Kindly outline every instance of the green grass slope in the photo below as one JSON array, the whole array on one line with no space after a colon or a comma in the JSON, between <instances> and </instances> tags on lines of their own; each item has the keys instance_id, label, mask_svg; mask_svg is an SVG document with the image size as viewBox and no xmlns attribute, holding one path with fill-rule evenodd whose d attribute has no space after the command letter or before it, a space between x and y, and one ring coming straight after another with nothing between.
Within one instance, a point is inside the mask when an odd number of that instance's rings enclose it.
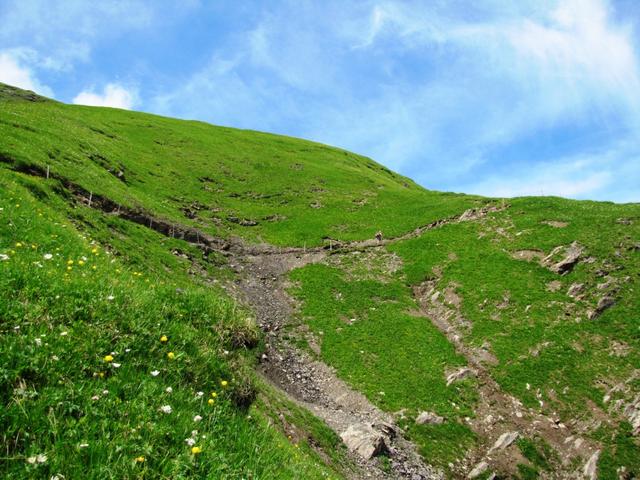
<instances>
[{"instance_id":1,"label":"green grass slope","mask_svg":"<svg viewBox=\"0 0 640 480\"><path fill-rule=\"evenodd\" d=\"M461 211L474 203L473 197L427 191L411 181L366 158L335 148L299 139L214 126L200 122L178 120L123 110L65 105L0 84L0 160L10 165L33 166L81 186L86 190L128 207L146 210L158 217L192 226L219 237L238 235L254 241L263 241L278 245L318 245L327 237L344 240L371 238L379 229L389 236L398 235L418 226Z\"/></svg>"},{"instance_id":2,"label":"green grass slope","mask_svg":"<svg viewBox=\"0 0 640 480\"><path fill-rule=\"evenodd\" d=\"M112 109L65 105L0 83L0 324L1 474L8 478L78 478L335 478L350 468L338 438L327 427L255 379L251 371L261 343L260 332L219 285L234 275L223 256L149 229L145 219L197 230L213 237L284 246L321 246L329 240L368 240L380 229L389 239L493 201L477 197L428 191L366 158L308 141ZM486 376L447 384L446 374L469 364L469 352L482 352L485 373L526 408L563 422L600 450L599 478L640 475L640 446L632 408L640 395L640 205L573 201L556 198L521 198L499 203L506 207L473 221L451 222L383 246L329 255L322 262L291 271L291 294L300 301L300 319L315 336L321 358L383 410L398 413L398 421L426 459L456 477L468 473L465 457L480 459L491 443L483 426ZM511 448L514 460L500 474L522 478L553 477L559 472L579 472L586 457L566 466L541 435L525 430ZM541 258L575 241L583 251L575 267L561 275L542 265ZM430 315L449 310L465 351L459 351ZM442 424L415 425L414 418L423 410L443 416ZM144 221L133 222L110 212L117 207Z\"/></svg>"}]
</instances>

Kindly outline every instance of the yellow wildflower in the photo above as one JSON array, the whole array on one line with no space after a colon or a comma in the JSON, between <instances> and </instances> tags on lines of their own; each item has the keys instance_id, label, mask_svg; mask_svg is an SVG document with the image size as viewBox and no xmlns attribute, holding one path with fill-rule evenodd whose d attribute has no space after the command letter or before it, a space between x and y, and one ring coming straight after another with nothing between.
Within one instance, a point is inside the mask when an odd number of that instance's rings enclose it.
<instances>
[{"instance_id":1,"label":"yellow wildflower","mask_svg":"<svg viewBox=\"0 0 640 480\"><path fill-rule=\"evenodd\" d=\"M67 263L69 265L73 265L74 263L74 261L72 260L68 260Z\"/></svg>"},{"instance_id":2,"label":"yellow wildflower","mask_svg":"<svg viewBox=\"0 0 640 480\"><path fill-rule=\"evenodd\" d=\"M214 403L214 399L210 398L209 400L208 398L208 404L212 406L213 406L215 402Z\"/></svg>"},{"instance_id":3,"label":"yellow wildflower","mask_svg":"<svg viewBox=\"0 0 640 480\"><path fill-rule=\"evenodd\" d=\"M202 451L201 447L195 446L191 449L192 454L196 455L201 453Z\"/></svg>"},{"instance_id":4,"label":"yellow wildflower","mask_svg":"<svg viewBox=\"0 0 640 480\"><path fill-rule=\"evenodd\" d=\"M20 242L16 242L15 246L18 248L22 247L22 243Z\"/></svg>"},{"instance_id":5,"label":"yellow wildflower","mask_svg":"<svg viewBox=\"0 0 640 480\"><path fill-rule=\"evenodd\" d=\"M223 379L220 383L220 384L222 388L227 388L228 386L228 381L224 380Z\"/></svg>"},{"instance_id":6,"label":"yellow wildflower","mask_svg":"<svg viewBox=\"0 0 640 480\"><path fill-rule=\"evenodd\" d=\"M217 393L216 392L212 392L211 395L211 397L215 398L217 397Z\"/></svg>"},{"instance_id":7,"label":"yellow wildflower","mask_svg":"<svg viewBox=\"0 0 640 480\"><path fill-rule=\"evenodd\" d=\"M97 268L94 264L92 267L93 270L96 270Z\"/></svg>"},{"instance_id":8,"label":"yellow wildflower","mask_svg":"<svg viewBox=\"0 0 640 480\"><path fill-rule=\"evenodd\" d=\"M162 335L160 339L160 342L164 343L168 341L168 337L166 335Z\"/></svg>"},{"instance_id":9,"label":"yellow wildflower","mask_svg":"<svg viewBox=\"0 0 640 480\"><path fill-rule=\"evenodd\" d=\"M91 253L96 254L98 253L98 249L97 248L93 248L91 251Z\"/></svg>"},{"instance_id":10,"label":"yellow wildflower","mask_svg":"<svg viewBox=\"0 0 640 480\"><path fill-rule=\"evenodd\" d=\"M86 263L82 260L79 260L78 262L79 266L80 264L81 266L85 264Z\"/></svg>"},{"instance_id":11,"label":"yellow wildflower","mask_svg":"<svg viewBox=\"0 0 640 480\"><path fill-rule=\"evenodd\" d=\"M67 270L70 271L72 270L72 267L71 266L67 266Z\"/></svg>"},{"instance_id":12,"label":"yellow wildflower","mask_svg":"<svg viewBox=\"0 0 640 480\"><path fill-rule=\"evenodd\" d=\"M168 359L172 360L175 359L175 354L172 352L168 352L167 355Z\"/></svg>"},{"instance_id":13,"label":"yellow wildflower","mask_svg":"<svg viewBox=\"0 0 640 480\"><path fill-rule=\"evenodd\" d=\"M135 458L135 462L137 463L141 463L145 462L145 457L143 456L139 456Z\"/></svg>"},{"instance_id":14,"label":"yellow wildflower","mask_svg":"<svg viewBox=\"0 0 640 480\"><path fill-rule=\"evenodd\" d=\"M112 362L114 358L113 357L112 355L107 355L104 357L104 361L107 362Z\"/></svg>"}]
</instances>

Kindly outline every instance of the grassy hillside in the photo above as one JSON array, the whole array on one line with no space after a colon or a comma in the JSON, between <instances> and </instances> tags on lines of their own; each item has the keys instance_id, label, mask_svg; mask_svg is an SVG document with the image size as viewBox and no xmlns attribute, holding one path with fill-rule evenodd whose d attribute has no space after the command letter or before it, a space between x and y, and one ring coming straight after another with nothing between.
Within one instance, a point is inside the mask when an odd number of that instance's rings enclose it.
<instances>
[{"instance_id":1,"label":"grassy hillside","mask_svg":"<svg viewBox=\"0 0 640 480\"><path fill-rule=\"evenodd\" d=\"M44 170L124 206L146 210L159 217L197 227L205 232L225 238L235 234L254 241L263 241L278 245L318 245L327 237L346 240L370 238L379 230L392 237L418 226L463 210L473 203L472 197L426 191L411 181L366 158L332 147L293 138L213 126L201 122L185 121L120 110L67 105L28 95L5 86L0 88L0 160L13 165L20 162Z\"/></svg>"},{"instance_id":2,"label":"grassy hillside","mask_svg":"<svg viewBox=\"0 0 640 480\"><path fill-rule=\"evenodd\" d=\"M491 199L428 191L365 157L303 140L119 110L65 105L0 83L0 421L2 445L0 472L6 478L143 478L339 478L352 475L354 467L336 433L254 374L258 357L275 341L258 330L253 312L230 296L240 281L242 259L224 243L239 236L236 246L266 243L279 247L333 246L304 261L301 250L279 249L290 256L287 268L276 264L273 291L286 288L297 302L297 317L276 334L335 368L337 375L394 418L428 463L441 467L448 477L461 478L483 460L490 466L477 477L549 478L580 477L589 458L596 458L599 479L636 478L640 473L640 206L549 198ZM517 431L518 439L503 449L489 451L500 434ZM414 421L422 411L438 415L442 421L419 425ZM379 229L384 233L384 242L370 241ZM460 381L449 376L471 367Z\"/></svg>"}]
</instances>

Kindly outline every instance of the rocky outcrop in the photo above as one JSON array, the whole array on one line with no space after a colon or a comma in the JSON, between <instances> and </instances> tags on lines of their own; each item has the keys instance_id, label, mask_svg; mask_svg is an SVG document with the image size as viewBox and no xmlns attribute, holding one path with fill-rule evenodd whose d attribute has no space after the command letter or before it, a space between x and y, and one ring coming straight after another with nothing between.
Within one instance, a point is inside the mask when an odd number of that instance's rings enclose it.
<instances>
[{"instance_id":1,"label":"rocky outcrop","mask_svg":"<svg viewBox=\"0 0 640 480\"><path fill-rule=\"evenodd\" d=\"M563 274L571 271L580 258L584 251L584 248L579 243L574 241L568 246L559 246L553 249L548 256L541 260L541 264L553 272L560 274Z\"/></svg>"}]
</instances>

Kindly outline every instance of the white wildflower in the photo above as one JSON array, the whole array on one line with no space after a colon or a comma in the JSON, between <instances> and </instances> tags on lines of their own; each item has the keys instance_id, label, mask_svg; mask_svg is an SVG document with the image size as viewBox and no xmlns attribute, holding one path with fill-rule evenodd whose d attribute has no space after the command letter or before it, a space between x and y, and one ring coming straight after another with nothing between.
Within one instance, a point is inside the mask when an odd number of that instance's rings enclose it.
<instances>
[{"instance_id":1,"label":"white wildflower","mask_svg":"<svg viewBox=\"0 0 640 480\"><path fill-rule=\"evenodd\" d=\"M159 410L163 413L166 414L171 414L172 412L172 407L169 405L162 405Z\"/></svg>"},{"instance_id":2,"label":"white wildflower","mask_svg":"<svg viewBox=\"0 0 640 480\"><path fill-rule=\"evenodd\" d=\"M100 399L100 396L99 395L95 395L91 397L91 400L96 401Z\"/></svg>"},{"instance_id":3,"label":"white wildflower","mask_svg":"<svg viewBox=\"0 0 640 480\"><path fill-rule=\"evenodd\" d=\"M59 361L59 357L57 355L53 355L52 358L53 361Z\"/></svg>"},{"instance_id":4,"label":"white wildflower","mask_svg":"<svg viewBox=\"0 0 640 480\"><path fill-rule=\"evenodd\" d=\"M37 462L40 463L45 463L47 460L48 459L46 455L44 454L38 454L36 458Z\"/></svg>"},{"instance_id":5,"label":"white wildflower","mask_svg":"<svg viewBox=\"0 0 640 480\"><path fill-rule=\"evenodd\" d=\"M51 260L53 257L54 256L50 253L47 253L43 255L44 260Z\"/></svg>"},{"instance_id":6,"label":"white wildflower","mask_svg":"<svg viewBox=\"0 0 640 480\"><path fill-rule=\"evenodd\" d=\"M8 255L4 254L0 254L0 261L6 261L10 259L10 257Z\"/></svg>"},{"instance_id":7,"label":"white wildflower","mask_svg":"<svg viewBox=\"0 0 640 480\"><path fill-rule=\"evenodd\" d=\"M79 445L79 448L85 448L89 447L89 444L87 443L83 443Z\"/></svg>"},{"instance_id":8,"label":"white wildflower","mask_svg":"<svg viewBox=\"0 0 640 480\"><path fill-rule=\"evenodd\" d=\"M37 346L41 346L42 344L42 340L40 338L36 338L35 341L35 342Z\"/></svg>"},{"instance_id":9,"label":"white wildflower","mask_svg":"<svg viewBox=\"0 0 640 480\"><path fill-rule=\"evenodd\" d=\"M115 362L111 364L113 368L118 368L122 365L119 363L115 363Z\"/></svg>"},{"instance_id":10,"label":"white wildflower","mask_svg":"<svg viewBox=\"0 0 640 480\"><path fill-rule=\"evenodd\" d=\"M151 373L152 376L154 377L158 376L160 372L157 370L153 370Z\"/></svg>"},{"instance_id":11,"label":"white wildflower","mask_svg":"<svg viewBox=\"0 0 640 480\"><path fill-rule=\"evenodd\" d=\"M171 388L170 386L166 388L165 391L167 393L172 393L173 391L172 386Z\"/></svg>"},{"instance_id":12,"label":"white wildflower","mask_svg":"<svg viewBox=\"0 0 640 480\"><path fill-rule=\"evenodd\" d=\"M199 398L201 398L204 394L204 392L200 391L196 393L196 397Z\"/></svg>"},{"instance_id":13,"label":"white wildflower","mask_svg":"<svg viewBox=\"0 0 640 480\"><path fill-rule=\"evenodd\" d=\"M202 416L198 415L196 415L193 417L193 421L196 422L200 422L202 420Z\"/></svg>"},{"instance_id":14,"label":"white wildflower","mask_svg":"<svg viewBox=\"0 0 640 480\"><path fill-rule=\"evenodd\" d=\"M108 395L109 393L109 391L105 389L105 390L102 391L103 396L104 395Z\"/></svg>"},{"instance_id":15,"label":"white wildflower","mask_svg":"<svg viewBox=\"0 0 640 480\"><path fill-rule=\"evenodd\" d=\"M67 336L68 334L68 332L66 331L64 331L60 333L60 336Z\"/></svg>"},{"instance_id":16,"label":"white wildflower","mask_svg":"<svg viewBox=\"0 0 640 480\"><path fill-rule=\"evenodd\" d=\"M112 295L109 295L107 298L108 301L112 301L116 298Z\"/></svg>"},{"instance_id":17,"label":"white wildflower","mask_svg":"<svg viewBox=\"0 0 640 480\"><path fill-rule=\"evenodd\" d=\"M125 353L128 353L132 350L130 348L126 348L125 351Z\"/></svg>"},{"instance_id":18,"label":"white wildflower","mask_svg":"<svg viewBox=\"0 0 640 480\"><path fill-rule=\"evenodd\" d=\"M192 446L195 445L196 441L196 440L192 438L189 438L185 439L185 443L186 442L188 446Z\"/></svg>"}]
</instances>

